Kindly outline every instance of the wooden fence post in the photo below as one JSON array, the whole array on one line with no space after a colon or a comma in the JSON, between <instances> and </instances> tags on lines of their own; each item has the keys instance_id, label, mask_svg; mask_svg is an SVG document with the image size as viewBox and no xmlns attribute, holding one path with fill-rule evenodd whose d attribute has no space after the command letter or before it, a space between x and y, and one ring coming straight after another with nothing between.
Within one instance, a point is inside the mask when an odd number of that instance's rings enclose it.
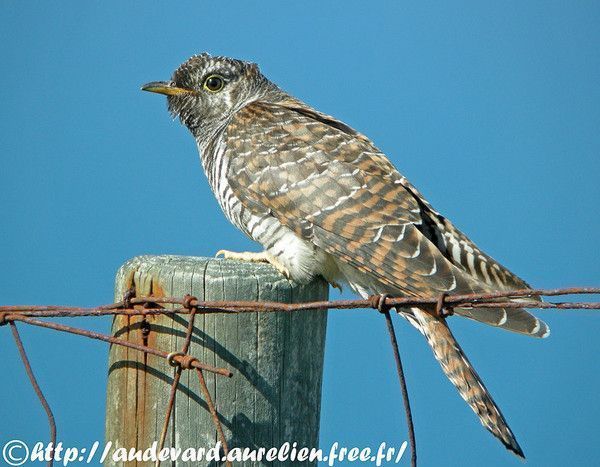
<instances>
[{"instance_id":1,"label":"wooden fence post","mask_svg":"<svg viewBox=\"0 0 600 467\"><path fill-rule=\"evenodd\" d=\"M206 372L205 377L230 447L278 447L286 441L298 443L298 447L318 447L318 439L322 375L327 311L197 315L189 354L210 365L229 368L235 376L228 378ZM125 263L117 273L115 295L119 301L127 289L134 286L137 296L167 296L182 297L188 293L202 300L250 300L292 303L328 299L328 286L323 280L317 280L307 285L298 285L287 280L268 265L209 258L169 256L140 256ZM106 441L111 441L114 449L119 447L145 449L159 439L174 371L164 359L113 344L110 349L106 415ZM212 447L219 439L199 387L197 376L193 371L183 371L165 447L190 448ZM120 316L113 321L113 335L168 352L180 351L188 321L185 315L171 317L162 315L145 318ZM208 465L210 464L177 461L166 465ZM282 465L277 463L247 462L242 465ZM105 465L133 465L108 460Z\"/></svg>"}]
</instances>

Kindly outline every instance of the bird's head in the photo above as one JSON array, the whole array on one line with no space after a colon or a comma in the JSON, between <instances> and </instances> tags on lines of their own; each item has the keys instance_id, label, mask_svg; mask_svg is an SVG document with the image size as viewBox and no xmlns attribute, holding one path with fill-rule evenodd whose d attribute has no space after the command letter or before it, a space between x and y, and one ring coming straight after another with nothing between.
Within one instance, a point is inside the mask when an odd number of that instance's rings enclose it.
<instances>
[{"instance_id":1,"label":"bird's head","mask_svg":"<svg viewBox=\"0 0 600 467\"><path fill-rule=\"evenodd\" d=\"M190 130L196 138L206 137L211 130L227 122L234 113L246 104L255 100L274 87L260 72L256 64L226 57L212 56L206 53L192 57L177 68L169 81L158 81L145 84L141 90L167 95L168 107L173 116L178 117Z\"/></svg>"}]
</instances>

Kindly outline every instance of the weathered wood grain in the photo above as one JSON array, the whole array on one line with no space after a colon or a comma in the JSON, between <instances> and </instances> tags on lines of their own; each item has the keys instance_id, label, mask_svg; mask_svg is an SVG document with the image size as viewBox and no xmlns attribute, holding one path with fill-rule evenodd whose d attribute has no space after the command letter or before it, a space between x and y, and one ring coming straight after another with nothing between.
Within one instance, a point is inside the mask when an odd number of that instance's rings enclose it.
<instances>
[{"instance_id":1,"label":"weathered wood grain","mask_svg":"<svg viewBox=\"0 0 600 467\"><path fill-rule=\"evenodd\" d=\"M327 314L323 311L289 312L197 315L190 353L209 365L228 368L235 373L231 379L204 372L230 447L277 447L286 441L297 442L298 446L316 447L318 443L321 386ZM127 289L134 285L137 295L173 296L180 297L188 293L202 300L264 300L290 303L327 299L328 285L321 279L305 286L290 282L268 265L207 258L167 256L142 256L130 260L121 267L116 276L115 298L119 300ZM118 447L145 449L159 439L174 371L163 359L118 346L110 348L106 420L106 439ZM188 448L212 447L218 438L194 372L184 370L165 446ZM187 325L187 316L157 316L147 318L146 323L139 317L116 317L112 334L170 352L181 350ZM248 462L240 465L282 465ZM199 465L179 461L172 465ZM142 326L151 330L144 337Z\"/></svg>"}]
</instances>

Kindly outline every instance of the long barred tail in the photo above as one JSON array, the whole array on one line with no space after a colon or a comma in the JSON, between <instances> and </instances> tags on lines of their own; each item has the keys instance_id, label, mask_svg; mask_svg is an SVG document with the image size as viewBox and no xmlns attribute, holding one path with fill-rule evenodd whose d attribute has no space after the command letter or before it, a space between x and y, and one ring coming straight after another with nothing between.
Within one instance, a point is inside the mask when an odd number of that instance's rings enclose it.
<instances>
[{"instance_id":1,"label":"long barred tail","mask_svg":"<svg viewBox=\"0 0 600 467\"><path fill-rule=\"evenodd\" d=\"M420 329L431 347L436 358L447 376L458 390L461 396L470 406L480 419L481 423L511 451L523 459L524 454L502 414L464 353L445 322L426 312L413 307L411 310Z\"/></svg>"}]
</instances>

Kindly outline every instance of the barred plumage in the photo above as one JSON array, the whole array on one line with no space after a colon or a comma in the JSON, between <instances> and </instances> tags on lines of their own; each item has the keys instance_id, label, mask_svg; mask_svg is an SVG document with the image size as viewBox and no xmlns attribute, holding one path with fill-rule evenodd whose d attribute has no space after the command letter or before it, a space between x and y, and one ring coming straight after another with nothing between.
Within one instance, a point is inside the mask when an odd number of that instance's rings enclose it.
<instances>
[{"instance_id":1,"label":"barred plumage","mask_svg":"<svg viewBox=\"0 0 600 467\"><path fill-rule=\"evenodd\" d=\"M144 89L168 95L169 108L190 130L197 141L203 165L214 194L228 219L266 249L262 254L230 254L237 258L267 260L296 281L306 281L320 274L333 284L347 283L362 296L384 293L408 296L427 296L440 293L487 292L529 287L526 283L483 252L468 238L433 208L416 189L367 138L337 119L317 111L282 91L261 74L256 65L232 59L203 54L191 58L175 71L172 81L149 83ZM523 454L506 422L443 320L423 309L398 310L425 335L443 369L484 425L518 456ZM509 330L538 337L548 336L548 326L523 309L476 309L455 309L457 314Z\"/></svg>"},{"instance_id":2,"label":"barred plumage","mask_svg":"<svg viewBox=\"0 0 600 467\"><path fill-rule=\"evenodd\" d=\"M418 309L413 309L413 316L418 323L418 327L423 333L445 373L458 390L460 395L469 405L478 416L482 424L489 430L510 450L519 456L524 457L522 450L500 411L451 332L445 321L438 319L430 314Z\"/></svg>"}]
</instances>

